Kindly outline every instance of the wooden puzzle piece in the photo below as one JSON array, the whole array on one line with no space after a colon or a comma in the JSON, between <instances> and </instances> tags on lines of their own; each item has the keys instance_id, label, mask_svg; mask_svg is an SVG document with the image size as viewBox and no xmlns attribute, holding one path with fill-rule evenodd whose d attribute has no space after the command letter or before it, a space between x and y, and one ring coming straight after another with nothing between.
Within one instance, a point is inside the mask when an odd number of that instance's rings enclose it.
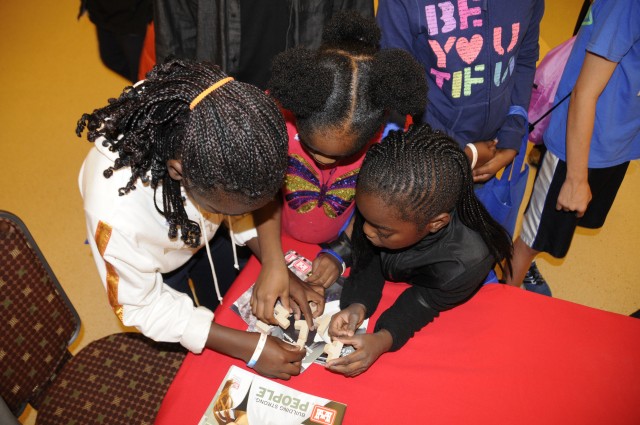
<instances>
[{"instance_id":1,"label":"wooden puzzle piece","mask_svg":"<svg viewBox=\"0 0 640 425\"><path fill-rule=\"evenodd\" d=\"M297 340L296 345L300 346L301 348L304 347L308 338L309 328L306 321L304 320L296 320L294 323L294 328L299 331Z\"/></svg>"},{"instance_id":2,"label":"wooden puzzle piece","mask_svg":"<svg viewBox=\"0 0 640 425\"><path fill-rule=\"evenodd\" d=\"M287 329L290 325L289 317L290 315L289 311L285 309L282 305L278 304L276 304L274 308L274 316L275 318L278 322L280 327L284 328L282 329Z\"/></svg>"},{"instance_id":3,"label":"wooden puzzle piece","mask_svg":"<svg viewBox=\"0 0 640 425\"><path fill-rule=\"evenodd\" d=\"M317 334L327 343L331 343L331 340L328 334L328 329L331 319L331 315L327 314L315 319L315 321L317 330Z\"/></svg>"},{"instance_id":4,"label":"wooden puzzle piece","mask_svg":"<svg viewBox=\"0 0 640 425\"><path fill-rule=\"evenodd\" d=\"M327 354L327 361L328 361L339 358L343 347L343 343L337 340L330 343L327 343L324 347L323 351Z\"/></svg>"},{"instance_id":5,"label":"wooden puzzle piece","mask_svg":"<svg viewBox=\"0 0 640 425\"><path fill-rule=\"evenodd\" d=\"M269 334L271 330L272 326L260 320L257 320L255 325L258 330L262 333Z\"/></svg>"}]
</instances>

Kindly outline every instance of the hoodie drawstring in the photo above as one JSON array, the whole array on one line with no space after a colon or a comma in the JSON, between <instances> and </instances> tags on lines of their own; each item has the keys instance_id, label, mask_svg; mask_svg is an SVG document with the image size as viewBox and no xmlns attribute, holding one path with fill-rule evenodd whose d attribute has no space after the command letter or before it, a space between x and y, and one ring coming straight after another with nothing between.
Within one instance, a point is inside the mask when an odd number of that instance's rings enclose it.
<instances>
[{"instance_id":1,"label":"hoodie drawstring","mask_svg":"<svg viewBox=\"0 0 640 425\"><path fill-rule=\"evenodd\" d=\"M220 304L222 305L223 299L220 291L217 277L211 254L211 252L209 244L209 240L207 235L204 217L200 210L200 224L205 243L205 246L209 263L212 273L214 281L215 290Z\"/></svg>"},{"instance_id":2,"label":"hoodie drawstring","mask_svg":"<svg viewBox=\"0 0 640 425\"><path fill-rule=\"evenodd\" d=\"M217 276L213 262L212 258L211 251L209 244L209 240L206 229L204 216L198 207L200 215L200 226L202 231L202 235L205 241L205 246L209 263L212 273L214 281L214 284L217 296L221 305L223 302L223 298L220 291ZM240 270L237 253L236 245L234 239L234 235L231 220L227 220L232 247L234 262L234 267L236 270Z\"/></svg>"},{"instance_id":3,"label":"hoodie drawstring","mask_svg":"<svg viewBox=\"0 0 640 425\"><path fill-rule=\"evenodd\" d=\"M234 267L236 270L240 270L237 254L236 245L234 239L234 232L233 232L231 220L229 218L228 223L228 224L230 239L232 244L232 248L234 261Z\"/></svg>"}]
</instances>

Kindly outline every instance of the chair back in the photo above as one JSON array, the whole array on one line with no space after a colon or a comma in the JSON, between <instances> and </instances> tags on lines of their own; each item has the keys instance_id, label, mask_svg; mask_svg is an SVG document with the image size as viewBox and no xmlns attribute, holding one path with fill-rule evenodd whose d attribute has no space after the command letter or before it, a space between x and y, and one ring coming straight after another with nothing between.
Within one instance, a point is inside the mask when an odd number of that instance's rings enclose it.
<instances>
[{"instance_id":1,"label":"chair back","mask_svg":"<svg viewBox=\"0 0 640 425\"><path fill-rule=\"evenodd\" d=\"M78 315L24 223L15 215L5 211L0 212L0 395L14 414L18 417L28 402L37 407L38 396L43 393L57 372L71 356L67 348L79 334L80 322Z\"/></svg>"}]
</instances>

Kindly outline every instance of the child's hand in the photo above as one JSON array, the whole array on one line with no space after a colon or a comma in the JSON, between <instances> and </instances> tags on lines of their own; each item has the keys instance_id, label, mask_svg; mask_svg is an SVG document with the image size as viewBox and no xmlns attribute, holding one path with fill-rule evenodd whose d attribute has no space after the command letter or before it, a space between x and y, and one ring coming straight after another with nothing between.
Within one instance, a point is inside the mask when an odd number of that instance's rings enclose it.
<instances>
[{"instance_id":1,"label":"child's hand","mask_svg":"<svg viewBox=\"0 0 640 425\"><path fill-rule=\"evenodd\" d=\"M328 254L321 254L315 258L312 264L312 274L307 278L307 282L313 285L318 285L327 288L333 284L338 278L341 272L341 265L339 265L337 260L332 256Z\"/></svg>"},{"instance_id":2,"label":"child's hand","mask_svg":"<svg viewBox=\"0 0 640 425\"><path fill-rule=\"evenodd\" d=\"M301 370L301 362L306 354L306 350L285 342L275 337L269 336L262 353L259 358L254 368L261 375L271 378L277 378L287 380L292 376L298 376Z\"/></svg>"},{"instance_id":3,"label":"child's hand","mask_svg":"<svg viewBox=\"0 0 640 425\"><path fill-rule=\"evenodd\" d=\"M473 142L478 152L478 157L475 168L482 166L490 160L494 158L496 151L497 140L490 140L486 141L479 141Z\"/></svg>"},{"instance_id":4,"label":"child's hand","mask_svg":"<svg viewBox=\"0 0 640 425\"><path fill-rule=\"evenodd\" d=\"M562 186L557 199L556 210L571 211L575 211L577 217L579 218L583 216L592 198L592 193L585 173L585 178L580 180L566 179Z\"/></svg>"},{"instance_id":5,"label":"child's hand","mask_svg":"<svg viewBox=\"0 0 640 425\"><path fill-rule=\"evenodd\" d=\"M495 175L495 174L513 161L517 153L514 149L497 149L494 157L481 166L477 166L473 171L473 178L474 182L483 182L487 181Z\"/></svg>"},{"instance_id":6,"label":"child's hand","mask_svg":"<svg viewBox=\"0 0 640 425\"><path fill-rule=\"evenodd\" d=\"M338 339L346 345L351 345L357 350L346 356L327 362L326 368L334 372L340 373L349 377L354 377L364 372L383 354L391 348L393 341L391 334L384 329L373 334L367 334L357 335L347 338L340 338Z\"/></svg>"},{"instance_id":7,"label":"child's hand","mask_svg":"<svg viewBox=\"0 0 640 425\"><path fill-rule=\"evenodd\" d=\"M291 304L296 320L300 319L302 312L311 331L315 329L313 318L322 315L324 308L324 289L322 288L312 287L299 279L295 275L291 274L290 277L290 287L289 291L290 297L295 303ZM310 302L315 303L317 307L314 313L311 311Z\"/></svg>"},{"instance_id":8,"label":"child's hand","mask_svg":"<svg viewBox=\"0 0 640 425\"><path fill-rule=\"evenodd\" d=\"M337 313L332 318L329 327L328 332L331 337L352 337L359 326L361 325L365 318L366 310L363 304L355 303Z\"/></svg>"},{"instance_id":9,"label":"child's hand","mask_svg":"<svg viewBox=\"0 0 640 425\"><path fill-rule=\"evenodd\" d=\"M268 266L264 264L253 288L252 294L250 302L252 313L259 319L266 323L277 325L278 323L275 319L273 313L274 307L276 302L279 298L284 308L290 311L289 300L289 271L284 263L281 264Z\"/></svg>"}]
</instances>

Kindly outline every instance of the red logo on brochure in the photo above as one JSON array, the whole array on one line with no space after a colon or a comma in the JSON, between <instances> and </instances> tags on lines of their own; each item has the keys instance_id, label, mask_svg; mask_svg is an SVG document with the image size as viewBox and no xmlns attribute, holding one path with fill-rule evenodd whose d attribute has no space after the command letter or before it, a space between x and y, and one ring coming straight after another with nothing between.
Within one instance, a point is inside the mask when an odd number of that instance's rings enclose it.
<instances>
[{"instance_id":1,"label":"red logo on brochure","mask_svg":"<svg viewBox=\"0 0 640 425\"><path fill-rule=\"evenodd\" d=\"M313 410L310 418L309 418L312 422L324 425L333 425L335 420L337 416L337 411L323 406L318 405L314 405L314 409Z\"/></svg>"}]
</instances>

